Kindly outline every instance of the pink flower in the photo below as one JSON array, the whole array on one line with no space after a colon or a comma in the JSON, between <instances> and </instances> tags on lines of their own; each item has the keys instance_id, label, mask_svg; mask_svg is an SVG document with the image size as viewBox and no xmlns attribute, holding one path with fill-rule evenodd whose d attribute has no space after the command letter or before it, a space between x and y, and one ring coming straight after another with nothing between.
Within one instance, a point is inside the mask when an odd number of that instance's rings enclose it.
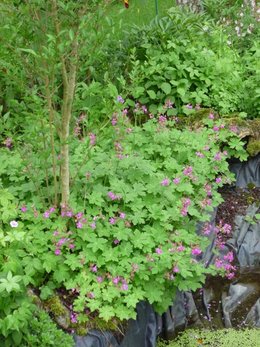
<instances>
[{"instance_id":1,"label":"pink flower","mask_svg":"<svg viewBox=\"0 0 260 347\"><path fill-rule=\"evenodd\" d=\"M232 125L229 127L230 131L237 133L238 131L238 127L236 125Z\"/></svg>"},{"instance_id":2,"label":"pink flower","mask_svg":"<svg viewBox=\"0 0 260 347\"><path fill-rule=\"evenodd\" d=\"M120 212L119 216L121 219L125 219L126 215L125 213L121 212Z\"/></svg>"},{"instance_id":3,"label":"pink flower","mask_svg":"<svg viewBox=\"0 0 260 347\"><path fill-rule=\"evenodd\" d=\"M219 161L221 160L221 153L219 152L215 154L217 155L214 156L214 160Z\"/></svg>"},{"instance_id":4,"label":"pink flower","mask_svg":"<svg viewBox=\"0 0 260 347\"><path fill-rule=\"evenodd\" d=\"M205 235L209 235L210 234L212 230L212 226L208 223L206 223L203 229L203 234Z\"/></svg>"},{"instance_id":5,"label":"pink flower","mask_svg":"<svg viewBox=\"0 0 260 347\"><path fill-rule=\"evenodd\" d=\"M193 248L191 252L193 256L194 255L199 255L203 252L197 247Z\"/></svg>"},{"instance_id":6,"label":"pink flower","mask_svg":"<svg viewBox=\"0 0 260 347\"><path fill-rule=\"evenodd\" d=\"M221 129L217 126L214 126L213 129L213 131L217 132Z\"/></svg>"},{"instance_id":7,"label":"pink flower","mask_svg":"<svg viewBox=\"0 0 260 347\"><path fill-rule=\"evenodd\" d=\"M75 245L73 244L69 244L68 248L69 246L69 249L74 249L75 247Z\"/></svg>"},{"instance_id":8,"label":"pink flower","mask_svg":"<svg viewBox=\"0 0 260 347\"><path fill-rule=\"evenodd\" d=\"M118 95L117 98L117 100L118 102L123 104L124 102L124 98L123 100L122 96Z\"/></svg>"},{"instance_id":9,"label":"pink flower","mask_svg":"<svg viewBox=\"0 0 260 347\"><path fill-rule=\"evenodd\" d=\"M205 151L209 151L210 147L208 145L203 148Z\"/></svg>"},{"instance_id":10,"label":"pink flower","mask_svg":"<svg viewBox=\"0 0 260 347\"><path fill-rule=\"evenodd\" d=\"M10 222L10 225L13 229L14 228L18 227L18 222L14 220Z\"/></svg>"},{"instance_id":11,"label":"pink flower","mask_svg":"<svg viewBox=\"0 0 260 347\"><path fill-rule=\"evenodd\" d=\"M225 223L223 227L222 228L222 232L225 234L230 234L232 230L232 228L230 224Z\"/></svg>"},{"instance_id":12,"label":"pink flower","mask_svg":"<svg viewBox=\"0 0 260 347\"><path fill-rule=\"evenodd\" d=\"M47 219L48 217L49 219L50 213L49 211L45 211L43 215L43 217Z\"/></svg>"},{"instance_id":13,"label":"pink flower","mask_svg":"<svg viewBox=\"0 0 260 347\"><path fill-rule=\"evenodd\" d=\"M235 273L233 272L231 272L227 274L226 277L231 280L233 277L234 279Z\"/></svg>"},{"instance_id":14,"label":"pink flower","mask_svg":"<svg viewBox=\"0 0 260 347\"><path fill-rule=\"evenodd\" d=\"M10 149L12 146L12 139L9 137L4 140L4 145L8 148Z\"/></svg>"},{"instance_id":15,"label":"pink flower","mask_svg":"<svg viewBox=\"0 0 260 347\"><path fill-rule=\"evenodd\" d=\"M224 256L224 259L230 262L230 263L233 262L234 258L233 252L231 251L227 253L228 254Z\"/></svg>"},{"instance_id":16,"label":"pink flower","mask_svg":"<svg viewBox=\"0 0 260 347\"><path fill-rule=\"evenodd\" d=\"M57 255L57 256L61 254L61 250L59 249L55 249L55 253L54 251L55 255Z\"/></svg>"},{"instance_id":17,"label":"pink flower","mask_svg":"<svg viewBox=\"0 0 260 347\"><path fill-rule=\"evenodd\" d=\"M73 216L73 212L71 211L67 211L66 214L67 217L72 217Z\"/></svg>"},{"instance_id":18,"label":"pink flower","mask_svg":"<svg viewBox=\"0 0 260 347\"><path fill-rule=\"evenodd\" d=\"M71 323L77 323L78 319L77 321L77 314L75 313L71 313L70 317Z\"/></svg>"},{"instance_id":19,"label":"pink flower","mask_svg":"<svg viewBox=\"0 0 260 347\"><path fill-rule=\"evenodd\" d=\"M115 117L113 117L111 121L112 126L115 126L117 123L117 118Z\"/></svg>"},{"instance_id":20,"label":"pink flower","mask_svg":"<svg viewBox=\"0 0 260 347\"><path fill-rule=\"evenodd\" d=\"M116 245L119 244L120 241L117 239L116 239L112 242Z\"/></svg>"},{"instance_id":21,"label":"pink flower","mask_svg":"<svg viewBox=\"0 0 260 347\"><path fill-rule=\"evenodd\" d=\"M112 282L115 284L118 284L120 280L120 277L116 276L118 277L113 278Z\"/></svg>"},{"instance_id":22,"label":"pink flower","mask_svg":"<svg viewBox=\"0 0 260 347\"><path fill-rule=\"evenodd\" d=\"M56 210L55 207L51 207L49 210L50 213L56 212L54 211Z\"/></svg>"},{"instance_id":23,"label":"pink flower","mask_svg":"<svg viewBox=\"0 0 260 347\"><path fill-rule=\"evenodd\" d=\"M204 156L204 154L200 152L196 152L196 156L200 157L201 158L205 157Z\"/></svg>"},{"instance_id":24,"label":"pink flower","mask_svg":"<svg viewBox=\"0 0 260 347\"><path fill-rule=\"evenodd\" d=\"M167 178L166 178L162 180L161 183L162 186L169 186L170 182L171 181Z\"/></svg>"},{"instance_id":25,"label":"pink flower","mask_svg":"<svg viewBox=\"0 0 260 347\"><path fill-rule=\"evenodd\" d=\"M80 212L75 215L76 219L81 219L83 217L83 213L81 212Z\"/></svg>"},{"instance_id":26,"label":"pink flower","mask_svg":"<svg viewBox=\"0 0 260 347\"><path fill-rule=\"evenodd\" d=\"M222 268L223 266L223 261L219 259L216 259L215 262L215 266L218 268Z\"/></svg>"},{"instance_id":27,"label":"pink flower","mask_svg":"<svg viewBox=\"0 0 260 347\"><path fill-rule=\"evenodd\" d=\"M58 236L59 234L59 230L58 232L57 230L53 232L53 236Z\"/></svg>"},{"instance_id":28,"label":"pink flower","mask_svg":"<svg viewBox=\"0 0 260 347\"><path fill-rule=\"evenodd\" d=\"M155 250L157 254L162 254L163 252L161 248L156 248L156 250Z\"/></svg>"},{"instance_id":29,"label":"pink flower","mask_svg":"<svg viewBox=\"0 0 260 347\"><path fill-rule=\"evenodd\" d=\"M112 225L114 225L116 223L116 219L112 217L109 219L109 223Z\"/></svg>"},{"instance_id":30,"label":"pink flower","mask_svg":"<svg viewBox=\"0 0 260 347\"><path fill-rule=\"evenodd\" d=\"M88 298L92 299L95 298L95 294L92 292L90 292L87 294Z\"/></svg>"},{"instance_id":31,"label":"pink flower","mask_svg":"<svg viewBox=\"0 0 260 347\"><path fill-rule=\"evenodd\" d=\"M27 210L27 208L24 204L21 208L21 211L25 213Z\"/></svg>"},{"instance_id":32,"label":"pink flower","mask_svg":"<svg viewBox=\"0 0 260 347\"><path fill-rule=\"evenodd\" d=\"M92 265L90 268L91 271L95 273L98 271L96 270L98 270L96 265Z\"/></svg>"},{"instance_id":33,"label":"pink flower","mask_svg":"<svg viewBox=\"0 0 260 347\"><path fill-rule=\"evenodd\" d=\"M108 197L112 200L118 200L121 198L112 192L110 190L107 195L108 195Z\"/></svg>"},{"instance_id":34,"label":"pink flower","mask_svg":"<svg viewBox=\"0 0 260 347\"><path fill-rule=\"evenodd\" d=\"M177 247L177 251L180 252L184 251L185 249L186 248L182 245L181 245Z\"/></svg>"},{"instance_id":35,"label":"pink flower","mask_svg":"<svg viewBox=\"0 0 260 347\"><path fill-rule=\"evenodd\" d=\"M146 113L147 113L147 109L145 105L144 105L141 107L143 112Z\"/></svg>"},{"instance_id":36,"label":"pink flower","mask_svg":"<svg viewBox=\"0 0 260 347\"><path fill-rule=\"evenodd\" d=\"M96 143L96 135L93 133L89 133L90 143L91 146L94 146Z\"/></svg>"},{"instance_id":37,"label":"pink flower","mask_svg":"<svg viewBox=\"0 0 260 347\"><path fill-rule=\"evenodd\" d=\"M193 108L192 104L188 104L187 103L186 108L191 109Z\"/></svg>"},{"instance_id":38,"label":"pink flower","mask_svg":"<svg viewBox=\"0 0 260 347\"><path fill-rule=\"evenodd\" d=\"M167 120L167 118L165 116L161 115L160 115L158 119L159 123L159 124L164 125Z\"/></svg>"},{"instance_id":39,"label":"pink flower","mask_svg":"<svg viewBox=\"0 0 260 347\"><path fill-rule=\"evenodd\" d=\"M178 184L180 183L180 178L175 178L174 180L173 178L173 183L177 185Z\"/></svg>"},{"instance_id":40,"label":"pink flower","mask_svg":"<svg viewBox=\"0 0 260 347\"><path fill-rule=\"evenodd\" d=\"M128 285L125 283L123 283L121 287L122 290L127 291L128 289Z\"/></svg>"},{"instance_id":41,"label":"pink flower","mask_svg":"<svg viewBox=\"0 0 260 347\"><path fill-rule=\"evenodd\" d=\"M96 228L96 222L95 224L94 222L90 224L90 226L94 231Z\"/></svg>"},{"instance_id":42,"label":"pink flower","mask_svg":"<svg viewBox=\"0 0 260 347\"><path fill-rule=\"evenodd\" d=\"M166 100L164 107L164 108L168 108L169 109L173 108L173 102L169 101L171 100Z\"/></svg>"},{"instance_id":43,"label":"pink flower","mask_svg":"<svg viewBox=\"0 0 260 347\"><path fill-rule=\"evenodd\" d=\"M210 113L208 118L210 119L214 119L215 118L213 113Z\"/></svg>"},{"instance_id":44,"label":"pink flower","mask_svg":"<svg viewBox=\"0 0 260 347\"><path fill-rule=\"evenodd\" d=\"M174 266L173 271L173 272L178 273L180 271L178 267L176 266Z\"/></svg>"},{"instance_id":45,"label":"pink flower","mask_svg":"<svg viewBox=\"0 0 260 347\"><path fill-rule=\"evenodd\" d=\"M183 171L183 173L185 176L189 176L190 177L193 171L193 168L190 166L186 167L185 168Z\"/></svg>"},{"instance_id":46,"label":"pink flower","mask_svg":"<svg viewBox=\"0 0 260 347\"><path fill-rule=\"evenodd\" d=\"M103 277L101 276L97 276L96 280L97 280L98 283L102 283L103 281Z\"/></svg>"},{"instance_id":47,"label":"pink flower","mask_svg":"<svg viewBox=\"0 0 260 347\"><path fill-rule=\"evenodd\" d=\"M123 149L122 145L118 142L115 142L114 147L115 145L115 150L118 151L122 151Z\"/></svg>"},{"instance_id":48,"label":"pink flower","mask_svg":"<svg viewBox=\"0 0 260 347\"><path fill-rule=\"evenodd\" d=\"M216 181L217 184L221 183L222 180L221 177L217 177L215 181Z\"/></svg>"},{"instance_id":49,"label":"pink flower","mask_svg":"<svg viewBox=\"0 0 260 347\"><path fill-rule=\"evenodd\" d=\"M82 229L83 228L83 224L79 221L76 223L76 227L79 229Z\"/></svg>"}]
</instances>

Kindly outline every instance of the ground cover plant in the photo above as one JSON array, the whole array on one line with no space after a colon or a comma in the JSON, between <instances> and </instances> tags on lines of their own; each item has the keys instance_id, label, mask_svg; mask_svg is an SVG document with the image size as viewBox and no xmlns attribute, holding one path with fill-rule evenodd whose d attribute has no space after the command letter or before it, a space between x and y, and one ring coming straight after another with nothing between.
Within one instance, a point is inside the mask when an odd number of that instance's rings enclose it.
<instances>
[{"instance_id":1,"label":"ground cover plant","mask_svg":"<svg viewBox=\"0 0 260 347\"><path fill-rule=\"evenodd\" d=\"M249 114L241 113L242 117L258 115L258 97L241 100L245 90L255 90L257 75L252 67L259 56L256 42L240 59L236 50L225 43L228 36L204 14L193 14L174 7L165 18L158 17L151 24L126 30L124 34L112 34L122 26L114 13L120 5L108 0L102 7L99 1L46 1L33 0L27 3L3 1L0 5L1 28L0 73L1 86L0 149L0 242L2 246L0 253L0 337L6 347L33 343L39 334L47 346L53 342L39 332L48 316L41 315L30 325L36 305L45 307L54 320L65 312L65 318L61 325L65 331L86 334L89 327L116 328L118 324L136 316L135 307L140 300L147 300L162 314L172 302L176 290L195 290L201 286L207 274L219 272L231 279L235 276L232 263L218 268L201 263L200 259L208 243L207 237L199 237L196 233L196 223L209 220L209 213L222 201L218 188L232 181L233 176L228 169L228 159L233 156L244 160L247 156L239 137L233 127L223 120L212 109L204 109L201 121L191 126L186 120L203 106L213 106L222 113L251 110ZM125 15L134 16L134 12L126 12L121 3ZM56 336L58 340L62 338L59 330ZM49 311L49 303L56 308ZM208 31L204 25L211 25ZM244 75L248 78L245 86Z\"/></svg>"},{"instance_id":2,"label":"ground cover plant","mask_svg":"<svg viewBox=\"0 0 260 347\"><path fill-rule=\"evenodd\" d=\"M228 347L232 345L237 343L238 339L243 346L248 347L257 347L259 343L260 333L259 329L248 329L239 331L234 329L224 329L216 331L204 330L188 330L180 336L177 340L167 344L163 342L159 343L157 347L162 347L166 346L173 347L195 347L200 346L223 347Z\"/></svg>"}]
</instances>

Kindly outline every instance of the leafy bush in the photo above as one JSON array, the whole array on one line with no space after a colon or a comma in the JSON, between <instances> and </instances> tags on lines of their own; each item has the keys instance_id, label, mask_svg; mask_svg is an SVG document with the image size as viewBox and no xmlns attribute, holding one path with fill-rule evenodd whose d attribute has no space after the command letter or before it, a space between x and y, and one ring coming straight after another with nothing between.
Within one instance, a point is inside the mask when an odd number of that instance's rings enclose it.
<instances>
[{"instance_id":1,"label":"leafy bush","mask_svg":"<svg viewBox=\"0 0 260 347\"><path fill-rule=\"evenodd\" d=\"M58 329L56 325L52 320L47 313L41 310L37 310L34 315L33 319L29 322L29 332L24 338L24 342L19 347L33 347L37 346L46 347L56 346L73 347L74 345L73 338L69 334L65 333L60 329Z\"/></svg>"},{"instance_id":2,"label":"leafy bush","mask_svg":"<svg viewBox=\"0 0 260 347\"><path fill-rule=\"evenodd\" d=\"M227 329L222 330L211 331L209 330L187 330L179 336L176 340L169 343L161 342L158 345L158 347L162 347L166 346L173 347L195 347L199 346L224 347L229 347L233 345L237 345L238 340L241 346L248 347L259 347L260 329L247 329L243 330Z\"/></svg>"},{"instance_id":3,"label":"leafy bush","mask_svg":"<svg viewBox=\"0 0 260 347\"><path fill-rule=\"evenodd\" d=\"M207 238L200 238L195 231L197 221L205 221L209 218L208 214L221 200L217 188L232 179L226 159L235 153L244 157L243 147L238 138L219 121L208 119L207 124L208 128L202 128L192 133L188 130L177 130L174 121L161 117L157 120L150 120L141 127L137 126L132 127L123 110L111 119L114 126L103 129L103 136L96 138L93 133L87 141L80 142L71 162L79 178L75 180L71 200L71 210L64 205L60 216L53 206L42 214L31 208L21 213L20 217L29 239L21 264L26 270L26 279L41 289L42 300L52 296L55 289L65 287L73 301L72 313L77 315L80 322L89 319L84 313L87 307L91 312L97 311L100 317L105 320L115 317L121 320L135 317L135 306L141 300L147 300L154 305L157 311L164 312L172 300L176 289L185 290L194 290L201 286L207 273L216 272L213 267L207 268L192 256L201 254L208 243Z\"/></svg>"},{"instance_id":4,"label":"leafy bush","mask_svg":"<svg viewBox=\"0 0 260 347\"><path fill-rule=\"evenodd\" d=\"M27 278L23 267L20 262L19 253L23 244L26 239L26 233L20 227L16 221L12 220L17 214L16 208L13 197L7 190L0 190L0 211L1 215L0 228L0 242L1 246L0 251L0 333L0 340L5 342L0 346L7 347L19 346L24 334L28 331L28 322L31 320L33 307L27 295L26 288L28 284Z\"/></svg>"},{"instance_id":5,"label":"leafy bush","mask_svg":"<svg viewBox=\"0 0 260 347\"><path fill-rule=\"evenodd\" d=\"M235 57L233 53L227 49L225 57L221 57L215 52L205 46L192 45L188 40L180 41L173 39L165 45L165 49L159 50L147 45L146 48L146 60L142 65L138 60L133 62L133 69L130 74L130 78L129 95L142 104L146 104L150 102L149 107L149 111L153 113L158 109L161 113L167 100L169 100L175 105L175 115L181 112L188 113L187 109L185 105L190 104L194 107L198 104L208 107L212 107L221 112L226 113L240 109L241 100L243 88L242 87L241 69L235 61Z\"/></svg>"}]
</instances>

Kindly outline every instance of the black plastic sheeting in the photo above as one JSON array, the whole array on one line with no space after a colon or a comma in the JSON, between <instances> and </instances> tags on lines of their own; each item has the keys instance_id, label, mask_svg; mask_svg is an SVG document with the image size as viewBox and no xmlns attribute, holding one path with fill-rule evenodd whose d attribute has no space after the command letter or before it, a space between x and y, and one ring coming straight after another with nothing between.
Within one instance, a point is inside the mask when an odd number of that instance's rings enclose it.
<instances>
[{"instance_id":1,"label":"black plastic sheeting","mask_svg":"<svg viewBox=\"0 0 260 347\"><path fill-rule=\"evenodd\" d=\"M92 330L84 337L74 336L76 347L155 347L158 334L167 339L173 339L179 331L184 329L188 326L197 327L195 326L216 328L247 326L260 327L260 221L253 224L246 220L244 216L235 216L235 230L222 251L220 257L224 257L231 249L236 256L241 270L239 278L232 283L218 278L206 284L197 297L192 292L177 292L172 306L161 316L155 313L150 304L142 302L137 305L137 319L129 321L127 331L123 341L119 344L111 333ZM249 183L260 188L260 154L244 163L236 162L230 163L230 170L236 174L236 187L247 189ZM214 253L216 237L213 232L209 237L211 243L203 255L202 261L208 266L214 262L216 257ZM252 217L259 212L259 207L252 205L247 209L247 215ZM212 215L211 222L214 223L217 210ZM203 224L199 224L198 233L202 230Z\"/></svg>"}]
</instances>

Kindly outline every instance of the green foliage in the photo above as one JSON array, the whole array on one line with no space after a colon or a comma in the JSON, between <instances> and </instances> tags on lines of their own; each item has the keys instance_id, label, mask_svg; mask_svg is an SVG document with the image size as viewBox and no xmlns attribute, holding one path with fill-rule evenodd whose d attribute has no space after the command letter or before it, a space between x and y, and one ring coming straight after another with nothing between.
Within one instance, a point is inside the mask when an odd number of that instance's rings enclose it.
<instances>
[{"instance_id":1,"label":"green foliage","mask_svg":"<svg viewBox=\"0 0 260 347\"><path fill-rule=\"evenodd\" d=\"M37 310L34 314L34 316L29 325L29 332L24 338L23 342L19 347L32 347L39 346L44 347L59 346L61 345L65 347L73 347L74 345L72 336L63 332L60 328L59 330L56 325L52 320L47 313L41 310Z\"/></svg>"},{"instance_id":2,"label":"green foliage","mask_svg":"<svg viewBox=\"0 0 260 347\"><path fill-rule=\"evenodd\" d=\"M181 41L173 39L166 44L164 49L158 49L150 45L146 45L146 60L142 65L139 60L133 60L133 68L130 74L129 96L137 100L142 104L148 104L150 112L155 113L156 111L163 112L165 103L169 100L175 105L175 110L170 113L176 115L180 113L190 114L190 110L185 105L190 104L194 107L198 104L208 107L212 107L222 113L226 113L240 109L240 102L242 94L242 83L240 67L235 61L235 56L232 51L227 48L224 57L220 57L218 53L205 45L200 40L200 45L194 44L189 40L183 40Z\"/></svg>"},{"instance_id":3,"label":"green foliage","mask_svg":"<svg viewBox=\"0 0 260 347\"><path fill-rule=\"evenodd\" d=\"M195 347L200 346L223 347L229 347L233 345L237 345L237 341L239 341L239 344L245 347L258 347L259 343L260 335L260 329L242 329L244 330L226 329L213 331L207 330L190 330L188 329L177 338L176 340L169 343L163 342L159 342L158 347L167 347L165 346L174 347Z\"/></svg>"},{"instance_id":4,"label":"green foliage","mask_svg":"<svg viewBox=\"0 0 260 347\"><path fill-rule=\"evenodd\" d=\"M19 346L24 334L28 331L28 323L32 317L33 306L27 296L26 289L27 284L26 277L23 266L21 265L19 255L22 251L23 244L27 237L23 229L22 222L18 223L12 219L17 216L17 212L13 196L6 190L0 189L0 210L1 214L0 229L0 242L1 246L0 251L0 333L0 341L4 340L3 347L8 347Z\"/></svg>"},{"instance_id":5,"label":"green foliage","mask_svg":"<svg viewBox=\"0 0 260 347\"><path fill-rule=\"evenodd\" d=\"M116 119L117 125L104 128L97 138L97 144L91 146L88 139L79 143L70 163L76 172L71 200L71 209L64 207L58 216L53 207L38 217L31 208L20 216L26 229L29 240L26 246L26 253L20 264L25 268L28 281L40 288L42 300L51 297L56 288L65 287L72 296L75 292L73 303L73 311L79 314L87 308L94 312L98 311L99 317L107 321L114 317L120 320L134 318L136 304L141 300L147 300L154 305L158 312L163 312L170 305L176 289L185 290L196 290L204 282L206 273L215 273L214 267L205 268L203 264L192 259L192 251L196 249L200 251L205 249L208 243L207 239L198 236L195 231L197 222L209 220L208 213L222 201L217 190L219 186L232 180L226 159L236 154L241 158L245 157L243 146L237 137L218 121L208 119L205 127L191 133L189 130L179 130L171 119L150 120L141 126L132 126L128 119L120 109L125 106L119 103ZM87 315L79 315L83 321L87 319ZM210 197L207 189L211 190ZM86 156L87 160L81 160Z\"/></svg>"}]
</instances>

